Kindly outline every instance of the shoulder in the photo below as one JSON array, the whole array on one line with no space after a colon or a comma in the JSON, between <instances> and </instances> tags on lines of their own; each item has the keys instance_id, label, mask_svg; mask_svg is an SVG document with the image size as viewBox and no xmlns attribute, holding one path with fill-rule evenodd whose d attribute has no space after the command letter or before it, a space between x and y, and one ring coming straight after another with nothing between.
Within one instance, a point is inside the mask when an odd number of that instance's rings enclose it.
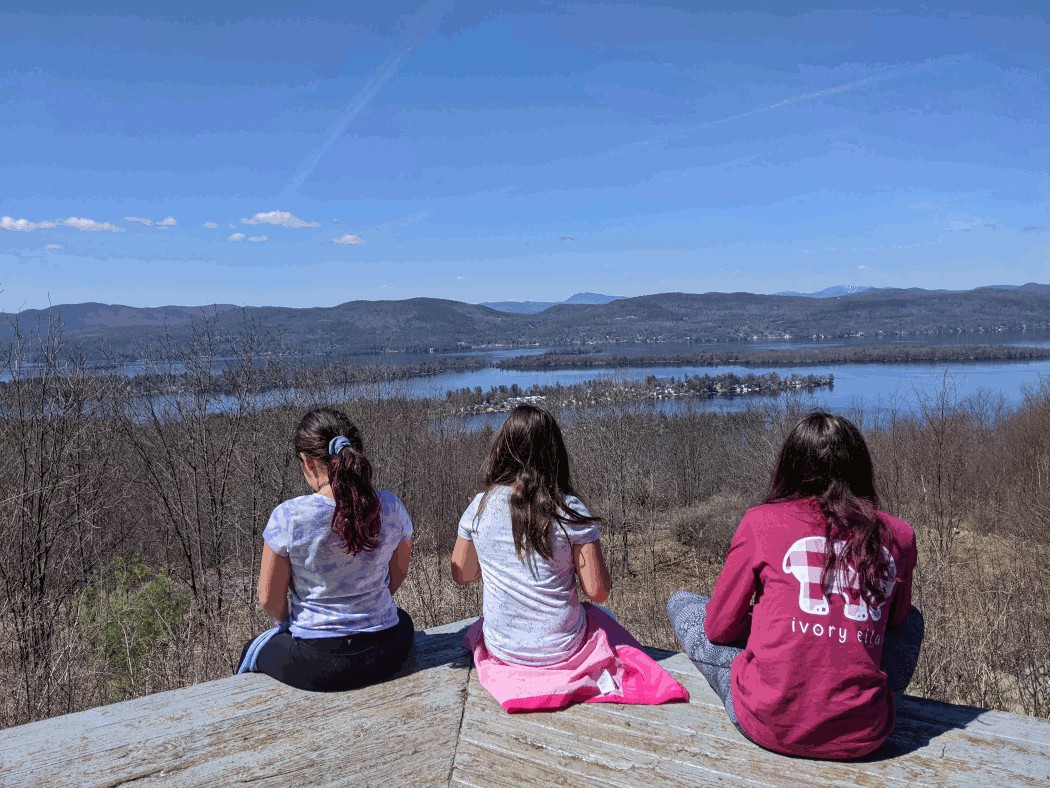
<instances>
[{"instance_id":1,"label":"shoulder","mask_svg":"<svg viewBox=\"0 0 1050 788\"><path fill-rule=\"evenodd\" d=\"M741 524L753 525L774 522L780 523L787 519L809 519L814 513L814 508L811 502L806 500L795 500L760 504L748 509L742 517Z\"/></svg>"},{"instance_id":2,"label":"shoulder","mask_svg":"<svg viewBox=\"0 0 1050 788\"><path fill-rule=\"evenodd\" d=\"M330 509L331 505L324 496L313 494L308 494L283 501L274 508L271 519L288 519L321 510Z\"/></svg>"},{"instance_id":3,"label":"shoulder","mask_svg":"<svg viewBox=\"0 0 1050 788\"><path fill-rule=\"evenodd\" d=\"M509 486L497 485L477 494L468 506L465 515L477 516L479 511L485 514L508 509L512 490Z\"/></svg>"},{"instance_id":4,"label":"shoulder","mask_svg":"<svg viewBox=\"0 0 1050 788\"><path fill-rule=\"evenodd\" d=\"M555 532L564 534L572 544L582 544L599 541L600 533L596 522L582 523L574 523L570 521L561 521L561 528ZM585 504L578 498L574 496L566 496L564 506L585 517L592 517L591 513Z\"/></svg>"},{"instance_id":5,"label":"shoulder","mask_svg":"<svg viewBox=\"0 0 1050 788\"><path fill-rule=\"evenodd\" d=\"M377 490L377 496L380 504L381 516L386 520L411 521L403 501L396 494L388 490Z\"/></svg>"},{"instance_id":6,"label":"shoulder","mask_svg":"<svg viewBox=\"0 0 1050 788\"><path fill-rule=\"evenodd\" d=\"M893 540L904 549L909 549L914 550L916 540L914 530L908 522L881 511L879 511L878 516L887 526L890 530Z\"/></svg>"},{"instance_id":7,"label":"shoulder","mask_svg":"<svg viewBox=\"0 0 1050 788\"><path fill-rule=\"evenodd\" d=\"M321 520L330 521L332 506L325 497L316 495L305 495L283 501L274 508L263 531L263 539L278 555L287 556L290 546L303 538L303 534L311 530Z\"/></svg>"},{"instance_id":8,"label":"shoulder","mask_svg":"<svg viewBox=\"0 0 1050 788\"><path fill-rule=\"evenodd\" d=\"M380 504L381 508L384 513L405 510L405 506L399 497L391 491L387 490L378 490L376 491Z\"/></svg>"},{"instance_id":9,"label":"shoulder","mask_svg":"<svg viewBox=\"0 0 1050 788\"><path fill-rule=\"evenodd\" d=\"M591 516L591 512L585 503L577 497L573 495L565 496L565 506L579 514L586 516Z\"/></svg>"}]
</instances>

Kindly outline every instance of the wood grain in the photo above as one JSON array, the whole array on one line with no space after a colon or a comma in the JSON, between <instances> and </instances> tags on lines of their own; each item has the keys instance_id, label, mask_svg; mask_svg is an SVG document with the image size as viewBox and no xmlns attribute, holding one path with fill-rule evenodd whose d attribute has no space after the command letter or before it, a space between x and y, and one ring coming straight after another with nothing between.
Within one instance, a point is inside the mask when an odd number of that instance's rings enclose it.
<instances>
[{"instance_id":1,"label":"wood grain","mask_svg":"<svg viewBox=\"0 0 1050 788\"><path fill-rule=\"evenodd\" d=\"M294 785L626 786L695 785L779 786L784 784L953 786L1050 784L1050 721L911 698L900 704L894 735L873 758L856 764L791 759L762 750L742 737L728 721L720 701L684 655L648 650L691 692L691 703L653 707L587 703L553 714L507 715L480 685L459 642L471 620L417 633L415 650L400 673L385 683L345 693L325 694L297 691L261 675L237 676L10 729L0 742L0 781L5 785L209 785L243 783Z\"/></svg>"}]
</instances>

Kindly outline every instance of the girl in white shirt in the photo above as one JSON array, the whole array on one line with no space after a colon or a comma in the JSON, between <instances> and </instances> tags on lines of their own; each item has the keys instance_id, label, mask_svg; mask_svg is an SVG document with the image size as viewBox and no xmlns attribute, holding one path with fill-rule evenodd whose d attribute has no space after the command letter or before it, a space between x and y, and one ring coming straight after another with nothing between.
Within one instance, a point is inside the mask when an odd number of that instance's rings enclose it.
<instances>
[{"instance_id":1,"label":"girl in white shirt","mask_svg":"<svg viewBox=\"0 0 1050 788\"><path fill-rule=\"evenodd\" d=\"M553 665L573 655L582 645L587 628L587 615L576 591L577 577L586 595L595 603L606 601L612 585L599 542L598 518L592 515L571 488L568 456L560 430L554 418L544 410L526 405L513 410L495 437L484 470L486 491L475 497L460 520L452 561L453 578L462 585L483 579L484 642L490 653L504 662L526 665Z\"/></svg>"}]
</instances>

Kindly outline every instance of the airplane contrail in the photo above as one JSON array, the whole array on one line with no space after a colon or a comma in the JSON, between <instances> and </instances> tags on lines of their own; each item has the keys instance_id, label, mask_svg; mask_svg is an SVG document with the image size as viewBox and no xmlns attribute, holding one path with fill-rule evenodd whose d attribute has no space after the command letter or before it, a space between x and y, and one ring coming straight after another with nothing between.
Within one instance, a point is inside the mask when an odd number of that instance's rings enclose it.
<instances>
[{"instance_id":1,"label":"airplane contrail","mask_svg":"<svg viewBox=\"0 0 1050 788\"><path fill-rule=\"evenodd\" d=\"M452 4L451 0L428 0L412 18L394 50L368 78L363 86L336 119L322 142L307 158L299 168L283 192L282 197L293 195L299 190L312 173L319 162L346 130L349 125L368 105L379 92L396 74L406 59L434 30Z\"/></svg>"},{"instance_id":2,"label":"airplane contrail","mask_svg":"<svg viewBox=\"0 0 1050 788\"><path fill-rule=\"evenodd\" d=\"M614 151L619 152L645 146L655 142L671 139L716 126L793 105L832 95L851 91L864 86L925 72L943 66L954 65L969 58L970 54L941 58L924 62L915 66L882 73L862 78L838 85L797 95L772 103L759 106L743 112L711 120L676 131L658 135L619 147Z\"/></svg>"}]
</instances>

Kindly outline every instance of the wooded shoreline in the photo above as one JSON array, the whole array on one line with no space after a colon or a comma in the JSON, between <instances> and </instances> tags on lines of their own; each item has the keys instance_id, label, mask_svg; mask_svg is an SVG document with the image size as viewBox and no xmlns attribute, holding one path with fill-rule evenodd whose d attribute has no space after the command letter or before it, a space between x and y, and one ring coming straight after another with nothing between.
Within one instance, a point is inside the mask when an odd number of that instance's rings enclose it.
<instances>
[{"instance_id":1,"label":"wooded shoreline","mask_svg":"<svg viewBox=\"0 0 1050 788\"><path fill-rule=\"evenodd\" d=\"M491 432L448 417L451 403L441 399L412 399L377 385L361 386L355 372L293 363L261 368L254 343L215 367L216 352L204 342L159 356L153 368L132 387L127 378L95 375L69 362L56 338L38 336L2 349L0 370L9 377L0 394L0 536L9 552L0 569L0 659L11 669L0 691L0 726L13 725L228 675L245 641L269 625L254 603L262 529L275 504L306 491L290 445L291 429L305 410L319 403L340 406L360 425L378 484L402 497L415 525L413 563L397 600L423 628L479 614L480 590L453 584L448 568L457 520L477 490ZM912 523L920 543L915 596L927 619L927 639L912 692L928 697L1050 717L1050 464L1050 381L1009 409L996 396L957 397L949 386L912 404L846 413L864 429L874 456L883 509ZM612 609L637 638L654 646L677 647L663 611L668 596L680 587L709 592L742 512L762 499L777 446L802 407L795 398L761 398L739 412L719 412L699 397L667 414L630 399L611 400L601 407L551 406L563 421L578 491L603 520L602 535L613 577ZM28 377L24 361L31 356L45 362Z\"/></svg>"}]
</instances>

